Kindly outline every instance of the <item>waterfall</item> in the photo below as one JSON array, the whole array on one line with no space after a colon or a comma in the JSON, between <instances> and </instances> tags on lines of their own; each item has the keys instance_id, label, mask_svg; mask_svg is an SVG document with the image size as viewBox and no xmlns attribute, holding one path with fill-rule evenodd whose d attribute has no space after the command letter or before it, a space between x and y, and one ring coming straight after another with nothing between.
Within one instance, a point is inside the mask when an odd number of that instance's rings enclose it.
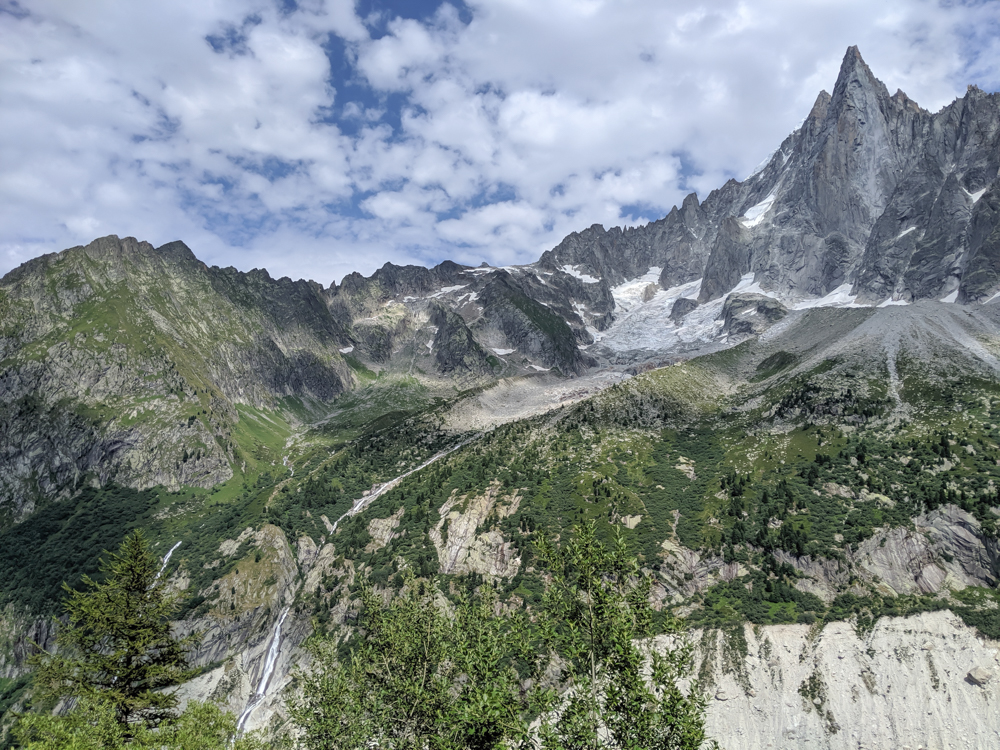
<instances>
[{"instance_id":1,"label":"waterfall","mask_svg":"<svg viewBox=\"0 0 1000 750\"><path fill-rule=\"evenodd\" d=\"M281 635L281 627L289 612L287 606L280 616L276 623L262 673L256 691L252 694L246 707L238 719L237 732L242 732L246 722L252 713L262 702L265 696L269 681L274 669L280 649Z\"/></svg>"},{"instance_id":2,"label":"waterfall","mask_svg":"<svg viewBox=\"0 0 1000 750\"><path fill-rule=\"evenodd\" d=\"M178 541L166 554L163 559L161 567L158 572L154 579L154 581L159 579L165 570L170 559L174 551L180 546L182 542Z\"/></svg>"},{"instance_id":3,"label":"waterfall","mask_svg":"<svg viewBox=\"0 0 1000 750\"><path fill-rule=\"evenodd\" d=\"M369 494L363 496L355 501L352 507L333 523L329 533L332 537L341 521L350 516L355 515L376 499L398 485L402 480L432 464L471 442L475 439L483 435L480 433L450 448L439 452L418 466L380 485Z\"/></svg>"}]
</instances>

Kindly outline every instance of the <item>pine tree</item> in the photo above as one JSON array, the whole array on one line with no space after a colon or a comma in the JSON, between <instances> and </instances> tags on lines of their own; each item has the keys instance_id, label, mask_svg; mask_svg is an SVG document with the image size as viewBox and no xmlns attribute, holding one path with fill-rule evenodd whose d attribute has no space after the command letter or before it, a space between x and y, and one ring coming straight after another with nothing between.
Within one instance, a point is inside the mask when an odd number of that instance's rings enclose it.
<instances>
[{"instance_id":1,"label":"pine tree","mask_svg":"<svg viewBox=\"0 0 1000 750\"><path fill-rule=\"evenodd\" d=\"M192 677L195 672L189 668L185 652L199 640L197 634L179 639L172 634L169 618L176 606L176 599L166 593L164 581L158 575L159 561L154 557L142 532L137 530L124 540L118 552L102 563L101 570L106 576L100 583L84 575L83 590L74 590L65 584L67 623L58 625L57 651L54 655L44 652L35 659L37 670L35 679L43 699L75 698L110 706L116 722L127 736L135 726L154 728L174 717L178 699L169 689Z\"/></svg>"}]
</instances>

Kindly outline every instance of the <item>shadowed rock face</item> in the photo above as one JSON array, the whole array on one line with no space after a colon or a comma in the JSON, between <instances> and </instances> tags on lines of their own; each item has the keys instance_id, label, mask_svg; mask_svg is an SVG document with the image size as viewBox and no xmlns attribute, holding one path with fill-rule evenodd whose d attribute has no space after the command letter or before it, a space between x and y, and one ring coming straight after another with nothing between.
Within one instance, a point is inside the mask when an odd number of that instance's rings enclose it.
<instances>
[{"instance_id":1,"label":"shadowed rock face","mask_svg":"<svg viewBox=\"0 0 1000 750\"><path fill-rule=\"evenodd\" d=\"M438 305L434 307L430 322L438 329L433 342L433 348L437 365L441 372L474 377L490 375L496 368L496 359L489 356L477 342L462 317Z\"/></svg>"},{"instance_id":2,"label":"shadowed rock face","mask_svg":"<svg viewBox=\"0 0 1000 750\"><path fill-rule=\"evenodd\" d=\"M675 324L679 324L687 314L697 308L698 304L697 300L689 298L679 298L674 304L671 309L670 318Z\"/></svg>"},{"instance_id":3,"label":"shadowed rock face","mask_svg":"<svg viewBox=\"0 0 1000 750\"><path fill-rule=\"evenodd\" d=\"M510 275L499 271L479 295L484 311L479 327L497 330L518 350L537 358L547 367L557 367L565 374L580 372L586 365L586 360L577 346L573 331L562 317L526 294Z\"/></svg>"},{"instance_id":4,"label":"shadowed rock face","mask_svg":"<svg viewBox=\"0 0 1000 750\"><path fill-rule=\"evenodd\" d=\"M741 293L728 295L722 313L724 321L722 331L730 335L754 335L762 332L787 315L787 309L778 301L765 295Z\"/></svg>"}]
</instances>

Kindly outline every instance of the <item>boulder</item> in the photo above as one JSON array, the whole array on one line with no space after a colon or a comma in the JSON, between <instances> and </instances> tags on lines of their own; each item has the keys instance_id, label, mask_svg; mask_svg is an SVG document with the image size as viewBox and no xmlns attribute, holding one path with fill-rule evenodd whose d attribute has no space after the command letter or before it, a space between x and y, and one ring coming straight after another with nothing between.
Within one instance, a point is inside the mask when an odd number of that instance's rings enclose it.
<instances>
[{"instance_id":1,"label":"boulder","mask_svg":"<svg viewBox=\"0 0 1000 750\"><path fill-rule=\"evenodd\" d=\"M968 672L966 677L966 681L973 685L981 687L986 685L993 677L992 673L981 666L977 666Z\"/></svg>"}]
</instances>

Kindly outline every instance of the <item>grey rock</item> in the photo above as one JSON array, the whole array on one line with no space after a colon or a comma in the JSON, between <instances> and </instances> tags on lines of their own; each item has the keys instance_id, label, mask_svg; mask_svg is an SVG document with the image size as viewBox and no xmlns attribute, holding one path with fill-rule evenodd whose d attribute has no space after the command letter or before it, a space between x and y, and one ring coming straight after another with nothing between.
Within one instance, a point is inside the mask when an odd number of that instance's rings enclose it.
<instances>
[{"instance_id":1,"label":"grey rock","mask_svg":"<svg viewBox=\"0 0 1000 750\"><path fill-rule=\"evenodd\" d=\"M747 273L749 262L749 235L737 218L730 216L724 220L713 245L712 251L707 262L699 295L698 301L704 303L720 297L737 285L743 274Z\"/></svg>"},{"instance_id":2,"label":"grey rock","mask_svg":"<svg viewBox=\"0 0 1000 750\"><path fill-rule=\"evenodd\" d=\"M492 374L499 369L499 364L495 357L488 355L478 343L461 316L439 305L434 305L431 321L438 329L433 341L433 351L439 370L444 373L453 373L475 377Z\"/></svg>"},{"instance_id":3,"label":"grey rock","mask_svg":"<svg viewBox=\"0 0 1000 750\"><path fill-rule=\"evenodd\" d=\"M501 333L510 344L520 352L539 361L546 367L557 367L564 374L580 373L587 365L587 360L577 346L576 337L564 318L530 297L509 273L501 271L494 274L479 296L479 300L483 307L482 319L475 324L479 330L492 329Z\"/></svg>"},{"instance_id":4,"label":"grey rock","mask_svg":"<svg viewBox=\"0 0 1000 750\"><path fill-rule=\"evenodd\" d=\"M722 331L730 335L757 335L787 315L787 308L775 299L763 295L751 293L730 294L724 303L721 315L724 321Z\"/></svg>"},{"instance_id":5,"label":"grey rock","mask_svg":"<svg viewBox=\"0 0 1000 750\"><path fill-rule=\"evenodd\" d=\"M993 673L989 671L981 666L976 666L966 674L966 681L973 685L981 687L986 685L993 678Z\"/></svg>"},{"instance_id":6,"label":"grey rock","mask_svg":"<svg viewBox=\"0 0 1000 750\"><path fill-rule=\"evenodd\" d=\"M675 324L679 324L687 314L697 308L698 304L697 300L690 298L681 298L676 301L671 309L670 318Z\"/></svg>"}]
</instances>

